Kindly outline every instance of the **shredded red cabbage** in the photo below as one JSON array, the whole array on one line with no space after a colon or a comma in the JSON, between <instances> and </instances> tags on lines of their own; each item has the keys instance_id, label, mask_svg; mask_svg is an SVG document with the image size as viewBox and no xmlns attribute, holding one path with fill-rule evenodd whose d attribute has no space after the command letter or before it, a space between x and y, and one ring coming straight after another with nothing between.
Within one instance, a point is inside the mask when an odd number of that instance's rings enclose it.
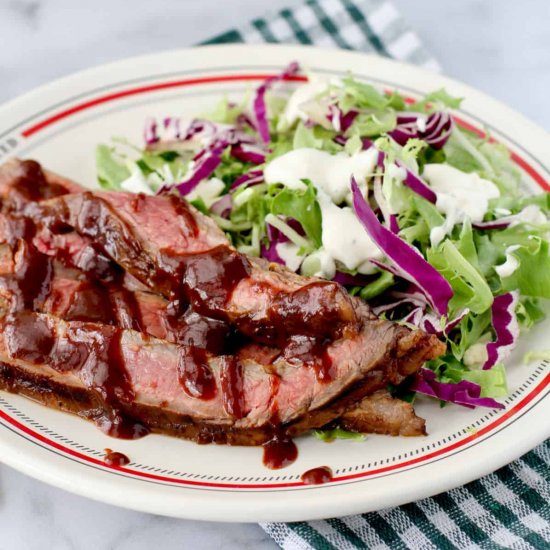
<instances>
[{"instance_id":1,"label":"shredded red cabbage","mask_svg":"<svg viewBox=\"0 0 550 550\"><path fill-rule=\"evenodd\" d=\"M269 224L266 224L266 227L268 242L267 246L262 243L260 247L260 256L272 262L281 264L282 265L286 265L283 259L279 255L277 251L277 244L284 243L289 241L288 237L281 232L276 228Z\"/></svg>"},{"instance_id":2,"label":"shredded red cabbage","mask_svg":"<svg viewBox=\"0 0 550 550\"><path fill-rule=\"evenodd\" d=\"M186 196L203 180L211 176L212 174L221 163L221 157L225 147L223 146L217 146L201 155L196 164L194 171L189 178L174 186L182 196Z\"/></svg>"},{"instance_id":3,"label":"shredded red cabbage","mask_svg":"<svg viewBox=\"0 0 550 550\"><path fill-rule=\"evenodd\" d=\"M299 66L297 62L293 62L280 74L269 78L258 87L254 101L253 106L257 124L257 130L266 145L270 140L269 127L267 117L267 109L265 101L265 94L276 82L287 79L292 76L296 75L299 70Z\"/></svg>"},{"instance_id":4,"label":"shredded red cabbage","mask_svg":"<svg viewBox=\"0 0 550 550\"><path fill-rule=\"evenodd\" d=\"M403 182L404 184L416 193L435 205L437 197L436 193L417 175L399 161L395 161L395 165L405 170L406 174L405 178ZM378 166L382 169L384 169L385 154L381 151L378 152Z\"/></svg>"},{"instance_id":5,"label":"shredded red cabbage","mask_svg":"<svg viewBox=\"0 0 550 550\"><path fill-rule=\"evenodd\" d=\"M457 383L445 383L437 381L435 372L426 368L422 368L417 375L411 389L417 392L437 398L443 401L449 402L464 406L469 408L473 408L477 406L503 409L504 405L489 397L480 397L481 389L479 385L467 380L462 380Z\"/></svg>"},{"instance_id":6,"label":"shredded red cabbage","mask_svg":"<svg viewBox=\"0 0 550 550\"><path fill-rule=\"evenodd\" d=\"M363 196L353 176L351 182L354 209L359 219L371 238L397 269L400 276L414 283L425 295L435 311L440 315L447 315L449 302L453 295L452 288L446 279L432 266L423 258L421 254L408 244L381 224Z\"/></svg>"},{"instance_id":7,"label":"shredded red cabbage","mask_svg":"<svg viewBox=\"0 0 550 550\"><path fill-rule=\"evenodd\" d=\"M417 138L421 139L436 149L442 148L451 135L453 128L453 121L449 113L443 112L436 112L431 114L427 117L421 113L405 113L398 115L396 128L388 133L396 142L403 146L412 138ZM425 121L423 126L420 121Z\"/></svg>"},{"instance_id":8,"label":"shredded red cabbage","mask_svg":"<svg viewBox=\"0 0 550 550\"><path fill-rule=\"evenodd\" d=\"M472 227L479 230L498 230L507 228L512 222L511 220L507 220L504 218L500 219L494 220L485 222L472 223Z\"/></svg>"},{"instance_id":9,"label":"shredded red cabbage","mask_svg":"<svg viewBox=\"0 0 550 550\"><path fill-rule=\"evenodd\" d=\"M492 315L492 323L496 336L496 340L487 344L486 348L488 357L483 367L484 371L492 368L495 364L504 360L511 352L515 346L519 335L519 326L515 310L519 299L519 294L516 290L502 295L496 296L493 302L491 311Z\"/></svg>"},{"instance_id":10,"label":"shredded red cabbage","mask_svg":"<svg viewBox=\"0 0 550 550\"><path fill-rule=\"evenodd\" d=\"M447 321L443 327L440 326L441 320L432 314L428 313L423 316L418 324L419 328L421 328L426 332L430 334L434 334L440 337L447 336L462 320L469 313L469 309L465 308L462 312L458 314L455 318L450 321Z\"/></svg>"},{"instance_id":11,"label":"shredded red cabbage","mask_svg":"<svg viewBox=\"0 0 550 550\"><path fill-rule=\"evenodd\" d=\"M266 155L265 151L251 144L239 142L231 148L231 155L235 158L244 162L248 162L254 164L263 164L266 159Z\"/></svg>"},{"instance_id":12,"label":"shredded red cabbage","mask_svg":"<svg viewBox=\"0 0 550 550\"><path fill-rule=\"evenodd\" d=\"M359 113L355 110L350 110L348 113L344 114L341 108L335 104L331 104L328 108L327 118L330 122L336 132L346 132L349 128Z\"/></svg>"},{"instance_id":13,"label":"shredded red cabbage","mask_svg":"<svg viewBox=\"0 0 550 550\"><path fill-rule=\"evenodd\" d=\"M231 191L243 185L249 186L256 185L264 181L263 171L259 170L253 170L249 172L242 175L235 179L231 186Z\"/></svg>"},{"instance_id":14,"label":"shredded red cabbage","mask_svg":"<svg viewBox=\"0 0 550 550\"><path fill-rule=\"evenodd\" d=\"M210 206L210 211L215 214L223 218L227 218L232 208L232 196L229 194L224 195Z\"/></svg>"},{"instance_id":15,"label":"shredded red cabbage","mask_svg":"<svg viewBox=\"0 0 550 550\"><path fill-rule=\"evenodd\" d=\"M335 275L332 280L342 285L355 286L364 286L372 280L368 276L360 274L354 275L340 271L336 271Z\"/></svg>"},{"instance_id":16,"label":"shredded red cabbage","mask_svg":"<svg viewBox=\"0 0 550 550\"><path fill-rule=\"evenodd\" d=\"M157 131L157 124L155 118L147 118L144 125L143 135L145 143L148 145L155 143L159 141L159 137Z\"/></svg>"},{"instance_id":17,"label":"shredded red cabbage","mask_svg":"<svg viewBox=\"0 0 550 550\"><path fill-rule=\"evenodd\" d=\"M434 204L436 203L437 197L436 193L417 175L408 168L404 166L398 161L396 161L396 166L402 167L406 170L406 174L405 179L403 183L411 189L416 193L421 196L425 199Z\"/></svg>"}]
</instances>

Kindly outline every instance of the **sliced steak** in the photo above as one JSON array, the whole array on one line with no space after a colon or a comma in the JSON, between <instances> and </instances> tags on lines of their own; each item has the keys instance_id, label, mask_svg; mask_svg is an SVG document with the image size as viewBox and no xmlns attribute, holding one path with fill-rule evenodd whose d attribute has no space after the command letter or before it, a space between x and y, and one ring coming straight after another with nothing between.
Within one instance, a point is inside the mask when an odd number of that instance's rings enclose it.
<instances>
[{"instance_id":1,"label":"sliced steak","mask_svg":"<svg viewBox=\"0 0 550 550\"><path fill-rule=\"evenodd\" d=\"M143 425L150 429L199 439L236 444L258 444L270 439L275 431L297 435L311 428L323 426L341 414L341 409L390 382L398 383L425 360L440 354L442 345L436 338L380 320L370 321L355 338L337 340L325 350L333 365L332 382L319 382L312 368L290 363L281 356L275 359L245 347L233 356L193 355L191 346L179 346L148 337L139 332L90 323L67 322L45 315L22 312L4 326L0 340L1 384L2 388L52 403L52 394L62 395L57 404L61 408L91 418L108 432L114 423L118 434L124 425L136 426ZM200 365L200 369L188 369L190 361Z\"/></svg>"},{"instance_id":2,"label":"sliced steak","mask_svg":"<svg viewBox=\"0 0 550 550\"><path fill-rule=\"evenodd\" d=\"M79 185L51 172L44 172L41 167L36 161L12 159L0 166L0 199L3 211L20 211L27 203L55 197L70 193L77 193L83 190Z\"/></svg>"},{"instance_id":3,"label":"sliced steak","mask_svg":"<svg viewBox=\"0 0 550 550\"><path fill-rule=\"evenodd\" d=\"M232 249L223 234L212 221L195 210L182 199L174 196L148 197L123 193L81 193L44 201L28 212L36 222L46 225L53 236L70 226L81 236L91 239L103 252L150 289L171 299L178 297L192 304L198 313L229 322L245 334L265 343L279 342L288 336L297 333L329 338L357 322L352 300L339 284L318 279L301 277L279 266L275 267L263 261L250 259ZM49 242L42 241L41 249L55 251L57 246L53 237Z\"/></svg>"},{"instance_id":4,"label":"sliced steak","mask_svg":"<svg viewBox=\"0 0 550 550\"><path fill-rule=\"evenodd\" d=\"M361 400L358 404L347 411L338 419L337 424L345 430L362 433L372 433L396 436L415 436L426 435L425 420L417 416L412 405L402 400L394 398L385 390L379 390Z\"/></svg>"}]
</instances>

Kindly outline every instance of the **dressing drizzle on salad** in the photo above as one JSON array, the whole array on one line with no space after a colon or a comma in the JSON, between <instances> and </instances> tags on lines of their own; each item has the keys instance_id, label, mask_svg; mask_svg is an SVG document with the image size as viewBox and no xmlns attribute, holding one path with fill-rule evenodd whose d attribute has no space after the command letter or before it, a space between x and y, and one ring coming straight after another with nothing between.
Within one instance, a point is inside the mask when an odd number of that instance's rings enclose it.
<instances>
[{"instance_id":1,"label":"dressing drizzle on salad","mask_svg":"<svg viewBox=\"0 0 550 550\"><path fill-rule=\"evenodd\" d=\"M417 392L465 406L502 407L496 399L507 396L504 361L516 343L520 326L526 330L545 316L544 300L550 299L550 195L523 196L522 175L503 146L456 126L452 114L462 101L439 89L412 104L397 92L385 93L350 75L340 79L312 78L305 85L286 81L300 70L294 62L278 76L270 79L243 99L222 99L211 115L185 123L177 117L145 122L145 147L139 154L118 142L97 147L98 182L105 188L138 192L183 194L191 204L212 217L239 251L284 265L294 271L340 282L353 294L369 301L376 313L438 335L447 342L447 354L427 364L413 386Z\"/></svg>"}]
</instances>

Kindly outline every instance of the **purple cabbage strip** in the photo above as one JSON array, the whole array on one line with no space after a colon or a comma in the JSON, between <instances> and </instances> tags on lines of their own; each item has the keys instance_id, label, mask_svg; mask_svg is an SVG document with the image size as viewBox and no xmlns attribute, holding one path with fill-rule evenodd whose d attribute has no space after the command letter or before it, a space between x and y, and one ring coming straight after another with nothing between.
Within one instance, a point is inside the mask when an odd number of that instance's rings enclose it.
<instances>
[{"instance_id":1,"label":"purple cabbage strip","mask_svg":"<svg viewBox=\"0 0 550 550\"><path fill-rule=\"evenodd\" d=\"M398 115L396 128L388 133L396 142L403 146L412 138L418 138L423 140L435 149L439 149L443 147L449 138L452 132L454 124L451 115L446 112L436 112L429 115L426 120L425 127L422 131L418 124L418 120L427 116L421 113L405 113Z\"/></svg>"},{"instance_id":2,"label":"purple cabbage strip","mask_svg":"<svg viewBox=\"0 0 550 550\"><path fill-rule=\"evenodd\" d=\"M277 81L284 80L295 75L299 70L299 66L297 62L293 62L280 74L269 78L258 87L255 98L253 103L253 107L256 119L258 132L266 145L270 140L269 127L267 119L267 108L265 102L265 94Z\"/></svg>"},{"instance_id":3,"label":"purple cabbage strip","mask_svg":"<svg viewBox=\"0 0 550 550\"><path fill-rule=\"evenodd\" d=\"M443 328L439 327L440 320L432 314L425 314L418 325L421 329L430 334L434 334L440 337L448 335L462 320L465 316L469 314L469 309L466 308L452 320L447 322Z\"/></svg>"},{"instance_id":4,"label":"purple cabbage strip","mask_svg":"<svg viewBox=\"0 0 550 550\"><path fill-rule=\"evenodd\" d=\"M394 214L390 214L389 221L389 227L392 232L396 234L399 233L400 229L397 219L397 216Z\"/></svg>"},{"instance_id":5,"label":"purple cabbage strip","mask_svg":"<svg viewBox=\"0 0 550 550\"><path fill-rule=\"evenodd\" d=\"M221 146L217 146L204 154L197 161L197 165L192 175L186 180L176 185L175 188L179 191L180 195L185 196L189 194L201 181L211 176L212 174L220 164L223 151L225 147Z\"/></svg>"},{"instance_id":6,"label":"purple cabbage strip","mask_svg":"<svg viewBox=\"0 0 550 550\"><path fill-rule=\"evenodd\" d=\"M340 145L344 146L346 143L348 139L343 135L339 134L341 135L336 135L333 139L334 142Z\"/></svg>"},{"instance_id":7,"label":"purple cabbage strip","mask_svg":"<svg viewBox=\"0 0 550 550\"><path fill-rule=\"evenodd\" d=\"M341 108L338 105L330 104L328 110L327 118L332 125L334 130L337 132L341 132L345 133L349 128L359 113L355 110L351 110L344 114Z\"/></svg>"},{"instance_id":8,"label":"purple cabbage strip","mask_svg":"<svg viewBox=\"0 0 550 550\"><path fill-rule=\"evenodd\" d=\"M265 259L271 262L276 263L283 265L286 265L283 259L279 255L277 251L277 246L278 242L274 241L270 241L266 247L263 243L260 246L260 256Z\"/></svg>"},{"instance_id":9,"label":"purple cabbage strip","mask_svg":"<svg viewBox=\"0 0 550 550\"><path fill-rule=\"evenodd\" d=\"M253 170L249 172L242 175L235 179L231 186L231 191L243 185L251 186L263 183L264 180L263 171L259 170Z\"/></svg>"},{"instance_id":10,"label":"purple cabbage strip","mask_svg":"<svg viewBox=\"0 0 550 550\"><path fill-rule=\"evenodd\" d=\"M181 129L180 125L181 121L179 117L165 117L163 122L164 132L168 133L167 140L179 140L181 136Z\"/></svg>"},{"instance_id":11,"label":"purple cabbage strip","mask_svg":"<svg viewBox=\"0 0 550 550\"><path fill-rule=\"evenodd\" d=\"M402 322L409 323L415 326L419 326L422 318L424 314L424 307L418 306L411 311L408 315L401 320Z\"/></svg>"},{"instance_id":12,"label":"purple cabbage strip","mask_svg":"<svg viewBox=\"0 0 550 550\"><path fill-rule=\"evenodd\" d=\"M215 214L223 218L227 218L232 208L233 203L232 201L232 197L230 194L226 194L213 203L210 207L210 211Z\"/></svg>"},{"instance_id":13,"label":"purple cabbage strip","mask_svg":"<svg viewBox=\"0 0 550 550\"><path fill-rule=\"evenodd\" d=\"M371 279L368 276L360 274L354 275L340 271L336 271L335 275L332 280L342 285L355 286L363 286L369 283Z\"/></svg>"},{"instance_id":14,"label":"purple cabbage strip","mask_svg":"<svg viewBox=\"0 0 550 550\"><path fill-rule=\"evenodd\" d=\"M248 127L254 130L256 130L256 126L254 122L248 114L244 113L240 113L237 117L235 122L235 126L239 129L242 130L246 127Z\"/></svg>"},{"instance_id":15,"label":"purple cabbage strip","mask_svg":"<svg viewBox=\"0 0 550 550\"><path fill-rule=\"evenodd\" d=\"M279 255L277 251L277 245L289 241L288 237L274 227L269 224L266 224L266 228L268 241L268 245L266 246L262 243L260 247L260 256L272 262L281 264L282 265L286 265L283 259Z\"/></svg>"},{"instance_id":16,"label":"purple cabbage strip","mask_svg":"<svg viewBox=\"0 0 550 550\"><path fill-rule=\"evenodd\" d=\"M400 272L400 276L412 282L420 288L429 301L435 311L440 315L448 315L448 304L453 295L452 288L446 279L432 266L424 259L420 253L381 224L363 196L353 176L351 182L354 209L360 221L371 238L385 255L390 259Z\"/></svg>"},{"instance_id":17,"label":"purple cabbage strip","mask_svg":"<svg viewBox=\"0 0 550 550\"><path fill-rule=\"evenodd\" d=\"M472 223L472 227L479 230L495 230L506 229L512 222L511 220L507 220L504 218L500 219L494 220L485 222Z\"/></svg>"},{"instance_id":18,"label":"purple cabbage strip","mask_svg":"<svg viewBox=\"0 0 550 550\"><path fill-rule=\"evenodd\" d=\"M488 357L483 367L484 371L492 368L495 364L504 360L511 352L516 345L519 334L519 327L515 311L519 298L519 294L516 290L502 295L496 296L494 299L491 312L493 328L496 334L496 341L488 343L486 347Z\"/></svg>"},{"instance_id":19,"label":"purple cabbage strip","mask_svg":"<svg viewBox=\"0 0 550 550\"><path fill-rule=\"evenodd\" d=\"M159 141L159 137L157 131L157 124L155 118L147 118L144 125L143 135L146 145L150 145Z\"/></svg>"},{"instance_id":20,"label":"purple cabbage strip","mask_svg":"<svg viewBox=\"0 0 550 550\"><path fill-rule=\"evenodd\" d=\"M437 197L436 193L417 175L397 161L397 166L403 167L406 171L406 175L405 179L403 183L411 189L416 193L421 196L425 199L434 204L436 203Z\"/></svg>"},{"instance_id":21,"label":"purple cabbage strip","mask_svg":"<svg viewBox=\"0 0 550 550\"><path fill-rule=\"evenodd\" d=\"M416 193L430 202L436 204L437 196L433 190L417 175L399 161L396 161L395 164L406 171L406 175L403 183ZM384 170L384 166L385 154L381 151L378 152L378 166Z\"/></svg>"},{"instance_id":22,"label":"purple cabbage strip","mask_svg":"<svg viewBox=\"0 0 550 550\"><path fill-rule=\"evenodd\" d=\"M235 158L244 162L248 162L254 164L263 164L266 159L266 155L264 151L250 144L238 143L232 147L231 151L231 155Z\"/></svg>"},{"instance_id":23,"label":"purple cabbage strip","mask_svg":"<svg viewBox=\"0 0 550 550\"><path fill-rule=\"evenodd\" d=\"M430 369L422 368L418 373L411 388L414 391L437 398L443 401L449 402L464 406L469 408L473 408L477 406L503 409L504 405L491 398L485 397L480 397L481 389L479 385L467 380L462 380L457 383L447 383L436 381L436 373Z\"/></svg>"}]
</instances>

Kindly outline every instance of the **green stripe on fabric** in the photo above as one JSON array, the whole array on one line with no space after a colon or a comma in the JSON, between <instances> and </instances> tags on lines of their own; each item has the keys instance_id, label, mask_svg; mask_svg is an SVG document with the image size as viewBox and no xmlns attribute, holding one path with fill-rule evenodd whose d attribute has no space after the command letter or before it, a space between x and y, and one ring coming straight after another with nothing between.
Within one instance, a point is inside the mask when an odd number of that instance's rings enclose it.
<instances>
[{"instance_id":1,"label":"green stripe on fabric","mask_svg":"<svg viewBox=\"0 0 550 550\"><path fill-rule=\"evenodd\" d=\"M545 479L548 479L548 474L550 467L550 465L541 458L534 452L530 452L522 457L522 461L534 470L534 471Z\"/></svg>"},{"instance_id":2,"label":"green stripe on fabric","mask_svg":"<svg viewBox=\"0 0 550 550\"><path fill-rule=\"evenodd\" d=\"M485 532L479 527L464 513L460 509L449 493L443 493L432 497L433 499L448 515L473 542L479 544L487 538Z\"/></svg>"},{"instance_id":3,"label":"green stripe on fabric","mask_svg":"<svg viewBox=\"0 0 550 550\"><path fill-rule=\"evenodd\" d=\"M374 528L378 536L393 550L397 550L406 549L406 547L399 535L393 528L390 523L385 520L379 513L373 512L369 514L363 514L363 518Z\"/></svg>"},{"instance_id":4,"label":"green stripe on fabric","mask_svg":"<svg viewBox=\"0 0 550 550\"><path fill-rule=\"evenodd\" d=\"M437 528L430 520L421 508L413 502L400 507L409 517L414 524L438 549L442 550L453 549L455 544L443 534Z\"/></svg>"},{"instance_id":5,"label":"green stripe on fabric","mask_svg":"<svg viewBox=\"0 0 550 550\"><path fill-rule=\"evenodd\" d=\"M280 12L280 14L285 20L288 24L292 30L294 34L300 43L305 44L313 44L313 43L306 31L303 29L295 18L291 10L285 9Z\"/></svg>"},{"instance_id":6,"label":"green stripe on fabric","mask_svg":"<svg viewBox=\"0 0 550 550\"><path fill-rule=\"evenodd\" d=\"M258 30L266 42L274 43L278 43L277 39L272 33L266 21L262 19L256 19L251 22L251 24L254 28Z\"/></svg>"},{"instance_id":7,"label":"green stripe on fabric","mask_svg":"<svg viewBox=\"0 0 550 550\"><path fill-rule=\"evenodd\" d=\"M307 0L306 3L312 10L315 14L318 20L321 25L327 32L331 37L341 48L348 49L352 49L350 45L341 37L338 29L334 23L327 15L322 8L321 5L314 0Z\"/></svg>"},{"instance_id":8,"label":"green stripe on fabric","mask_svg":"<svg viewBox=\"0 0 550 550\"><path fill-rule=\"evenodd\" d=\"M362 541L360 537L341 520L338 518L334 518L325 520L349 542L356 548L362 549L367 547L364 541Z\"/></svg>"},{"instance_id":9,"label":"green stripe on fabric","mask_svg":"<svg viewBox=\"0 0 550 550\"><path fill-rule=\"evenodd\" d=\"M207 40L200 43L202 45L214 44L235 43L244 43L244 39L238 30L233 29Z\"/></svg>"},{"instance_id":10,"label":"green stripe on fabric","mask_svg":"<svg viewBox=\"0 0 550 550\"><path fill-rule=\"evenodd\" d=\"M534 489L530 487L508 467L496 471L495 475L498 479L518 496L529 508L534 510L548 508L550 509L549 503L539 494Z\"/></svg>"},{"instance_id":11,"label":"green stripe on fabric","mask_svg":"<svg viewBox=\"0 0 550 550\"><path fill-rule=\"evenodd\" d=\"M529 542L536 548L544 548L546 542L538 535L525 526L506 504L501 503L494 498L486 486L487 479L477 482L483 495L484 508L489 511L492 516L506 528L520 538Z\"/></svg>"},{"instance_id":12,"label":"green stripe on fabric","mask_svg":"<svg viewBox=\"0 0 550 550\"><path fill-rule=\"evenodd\" d=\"M337 550L327 539L307 522L299 522L295 523L288 523L287 526L305 541L317 550Z\"/></svg>"},{"instance_id":13,"label":"green stripe on fabric","mask_svg":"<svg viewBox=\"0 0 550 550\"><path fill-rule=\"evenodd\" d=\"M371 44L378 53L389 58L390 56L379 36L374 32L367 19L363 14L351 0L341 0L346 10L355 23L357 23Z\"/></svg>"}]
</instances>

